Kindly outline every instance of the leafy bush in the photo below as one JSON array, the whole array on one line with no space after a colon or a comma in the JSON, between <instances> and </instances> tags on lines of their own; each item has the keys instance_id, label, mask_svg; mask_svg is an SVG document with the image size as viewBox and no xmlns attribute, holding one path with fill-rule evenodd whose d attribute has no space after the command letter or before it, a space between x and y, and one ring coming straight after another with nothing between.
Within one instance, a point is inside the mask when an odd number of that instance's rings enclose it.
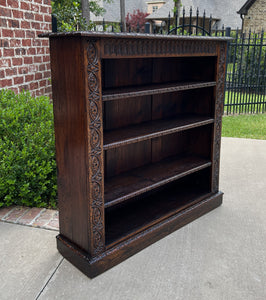
<instances>
[{"instance_id":1,"label":"leafy bush","mask_svg":"<svg viewBox=\"0 0 266 300\"><path fill-rule=\"evenodd\" d=\"M53 118L52 105L48 97L32 98L29 93L23 93L16 95L11 90L0 90L0 206L20 205L42 207L56 207L57 201L55 150Z\"/></svg>"}]
</instances>

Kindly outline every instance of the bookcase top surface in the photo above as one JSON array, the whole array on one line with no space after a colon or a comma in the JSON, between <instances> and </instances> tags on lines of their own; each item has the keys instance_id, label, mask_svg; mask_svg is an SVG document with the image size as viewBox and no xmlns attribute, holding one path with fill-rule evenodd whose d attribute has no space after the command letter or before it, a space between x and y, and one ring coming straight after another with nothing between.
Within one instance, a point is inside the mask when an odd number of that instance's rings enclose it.
<instances>
[{"instance_id":1,"label":"bookcase top surface","mask_svg":"<svg viewBox=\"0 0 266 300\"><path fill-rule=\"evenodd\" d=\"M98 38L103 39L107 38L124 39L145 39L158 40L156 39L165 40L193 40L197 41L204 40L208 40L224 42L230 41L233 38L227 37L221 37L199 36L187 36L171 35L153 34L131 33L119 33L105 32L83 31L78 31L76 32L61 32L55 33L49 32L40 34L39 37L44 38L48 38L73 37L77 37Z\"/></svg>"}]
</instances>

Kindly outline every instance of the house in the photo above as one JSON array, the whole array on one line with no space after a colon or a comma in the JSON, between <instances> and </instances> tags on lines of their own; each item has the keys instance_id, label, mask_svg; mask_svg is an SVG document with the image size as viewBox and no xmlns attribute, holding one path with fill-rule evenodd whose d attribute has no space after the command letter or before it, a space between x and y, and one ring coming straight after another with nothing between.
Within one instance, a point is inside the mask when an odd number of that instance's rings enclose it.
<instances>
[{"instance_id":1,"label":"house","mask_svg":"<svg viewBox=\"0 0 266 300\"><path fill-rule=\"evenodd\" d=\"M250 30L256 32L260 32L263 28L265 31L266 27L266 1L264 0L247 0L237 13L240 14L242 21L242 28L243 32L246 32Z\"/></svg>"},{"instance_id":2,"label":"house","mask_svg":"<svg viewBox=\"0 0 266 300\"><path fill-rule=\"evenodd\" d=\"M182 12L185 7L186 14L186 18L189 18L189 11L192 6L192 24L196 22L196 12L199 7L199 25L202 25L203 18L203 13L205 10L206 18L206 24L208 24L210 15L212 16L212 27L220 29L223 25L226 27L230 27L233 29L242 28L241 20L237 14L237 11L240 6L244 4L245 0L226 0L222 1L218 0L181 0L182 5L180 13L181 21L182 23ZM166 21L168 18L169 12L172 19L173 17L174 0L166 0L164 6L161 7L146 18L147 20L158 23L158 20ZM150 1L149 3L151 6L151 2L157 2L155 1Z\"/></svg>"},{"instance_id":3,"label":"house","mask_svg":"<svg viewBox=\"0 0 266 300\"><path fill-rule=\"evenodd\" d=\"M224 25L226 27L230 27L233 29L241 28L242 24L241 18L237 13L239 7L243 6L246 0L181 0L182 5L181 9L185 8L187 17L191 6L193 9L193 17L196 18L196 10L199 8L201 18L205 9L207 18L211 15L213 20L212 26L220 28ZM173 17L174 0L125 0L125 7L126 13L133 13L133 11L138 9L151 14L147 18L148 22L153 22L159 24L163 21L167 21L169 13ZM91 20L102 22L104 16L105 22L120 22L120 0L114 0L110 3L107 3L101 0L100 4L105 8L106 12L103 17L97 17L91 14ZM265 2L265 0L257 0L257 2ZM208 22L208 19L205 20Z\"/></svg>"}]
</instances>

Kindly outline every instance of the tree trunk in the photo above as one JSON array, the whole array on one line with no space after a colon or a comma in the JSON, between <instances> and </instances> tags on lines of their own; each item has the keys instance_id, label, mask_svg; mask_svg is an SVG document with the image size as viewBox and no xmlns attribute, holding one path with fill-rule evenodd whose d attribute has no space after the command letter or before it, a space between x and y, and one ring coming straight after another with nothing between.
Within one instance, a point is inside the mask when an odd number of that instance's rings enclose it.
<instances>
[{"instance_id":1,"label":"tree trunk","mask_svg":"<svg viewBox=\"0 0 266 300\"><path fill-rule=\"evenodd\" d=\"M89 25L90 19L90 13L89 4L89 0L81 0L82 13L82 17L85 18L87 25Z\"/></svg>"},{"instance_id":2,"label":"tree trunk","mask_svg":"<svg viewBox=\"0 0 266 300\"><path fill-rule=\"evenodd\" d=\"M121 17L122 31L125 32L126 32L126 28L125 13L125 0L120 0L120 11Z\"/></svg>"},{"instance_id":3,"label":"tree trunk","mask_svg":"<svg viewBox=\"0 0 266 300\"><path fill-rule=\"evenodd\" d=\"M181 5L181 0L174 0L176 10L174 16L174 21L176 16L177 16L177 27L179 24L180 15Z\"/></svg>"}]
</instances>

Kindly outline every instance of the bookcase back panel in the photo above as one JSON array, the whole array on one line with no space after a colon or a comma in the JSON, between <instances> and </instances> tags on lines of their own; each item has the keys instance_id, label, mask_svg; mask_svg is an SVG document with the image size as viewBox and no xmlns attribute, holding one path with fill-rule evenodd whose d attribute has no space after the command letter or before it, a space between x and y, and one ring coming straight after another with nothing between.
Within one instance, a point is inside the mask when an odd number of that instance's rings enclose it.
<instances>
[{"instance_id":1,"label":"bookcase back panel","mask_svg":"<svg viewBox=\"0 0 266 300\"><path fill-rule=\"evenodd\" d=\"M110 149L105 151L105 178L111 177L138 167L151 163L151 140L147 140L149 141L145 141L124 146L118 148Z\"/></svg>"},{"instance_id":2,"label":"bookcase back panel","mask_svg":"<svg viewBox=\"0 0 266 300\"><path fill-rule=\"evenodd\" d=\"M216 57L171 57L169 58L145 58L141 59L137 58L127 59L106 59L102 61L103 67L103 89L122 87L163 83L180 82L194 82L215 81Z\"/></svg>"},{"instance_id":3,"label":"bookcase back panel","mask_svg":"<svg viewBox=\"0 0 266 300\"><path fill-rule=\"evenodd\" d=\"M151 120L151 96L145 96L141 97L135 97L113 101L109 101L104 103L104 129L109 130L124 127L130 125L137 124Z\"/></svg>"}]
</instances>

